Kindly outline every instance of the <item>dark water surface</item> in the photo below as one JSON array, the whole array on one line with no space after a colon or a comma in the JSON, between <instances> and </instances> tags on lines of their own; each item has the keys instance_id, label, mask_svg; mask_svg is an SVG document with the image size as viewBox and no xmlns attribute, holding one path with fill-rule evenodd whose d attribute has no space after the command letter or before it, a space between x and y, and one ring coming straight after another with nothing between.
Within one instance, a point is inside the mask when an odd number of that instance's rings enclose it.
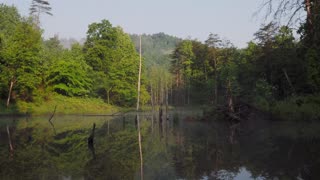
<instances>
[{"instance_id":1,"label":"dark water surface","mask_svg":"<svg viewBox=\"0 0 320 180\"><path fill-rule=\"evenodd\" d=\"M320 124L315 122L301 123L269 121L254 115L247 121L237 125L214 118L205 120L200 120L203 114L201 110L180 109L168 112L168 120L164 117L160 124L158 114L146 113L140 113L142 142L143 164L143 179L266 179L320 179ZM49 117L34 117L30 118L0 117L0 179L140 179L140 155L134 114L127 114L123 116L56 116L52 119L53 127L48 121ZM96 126L93 147L89 146L87 140L91 133L94 122ZM8 129L13 150L9 144Z\"/></svg>"}]
</instances>

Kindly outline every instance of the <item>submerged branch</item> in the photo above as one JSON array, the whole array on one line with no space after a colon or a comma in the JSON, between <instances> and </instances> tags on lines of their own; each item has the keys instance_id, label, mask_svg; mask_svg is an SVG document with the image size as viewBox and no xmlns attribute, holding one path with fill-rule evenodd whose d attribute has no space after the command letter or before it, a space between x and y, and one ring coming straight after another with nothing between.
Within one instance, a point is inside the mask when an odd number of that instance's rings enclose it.
<instances>
[{"instance_id":1,"label":"submerged branch","mask_svg":"<svg viewBox=\"0 0 320 180\"><path fill-rule=\"evenodd\" d=\"M55 136L56 135L56 131L53 123L51 122L53 121L51 121L54 116L56 111L57 105L56 105L52 114L48 121L49 121L49 122L51 125L54 131Z\"/></svg>"},{"instance_id":2,"label":"submerged branch","mask_svg":"<svg viewBox=\"0 0 320 180\"><path fill-rule=\"evenodd\" d=\"M48 121L51 123L53 123L51 121L54 116L56 111L57 105L56 105L52 114Z\"/></svg>"}]
</instances>

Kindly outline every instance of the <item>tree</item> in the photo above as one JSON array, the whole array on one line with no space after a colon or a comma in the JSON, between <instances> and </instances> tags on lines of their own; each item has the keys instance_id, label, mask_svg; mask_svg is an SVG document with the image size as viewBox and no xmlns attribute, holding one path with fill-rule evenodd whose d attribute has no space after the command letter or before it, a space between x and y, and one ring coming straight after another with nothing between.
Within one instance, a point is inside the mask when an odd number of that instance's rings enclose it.
<instances>
[{"instance_id":1,"label":"tree","mask_svg":"<svg viewBox=\"0 0 320 180\"><path fill-rule=\"evenodd\" d=\"M227 40L226 41L222 41L222 47L223 47L219 52L217 58L218 63L217 66L219 70L220 79L222 87L226 90L225 91L226 101L230 112L234 112L234 97L238 95L239 91L239 88L237 78L237 74L238 68L237 61L239 61L239 54L237 49Z\"/></svg>"},{"instance_id":2,"label":"tree","mask_svg":"<svg viewBox=\"0 0 320 180\"><path fill-rule=\"evenodd\" d=\"M1 96L0 98L7 98L8 92L8 87L7 89L8 83L8 78L6 74L5 73L7 68L6 65L7 61L8 61L4 56L5 49L9 42L10 37L13 35L18 24L20 23L21 19L17 9L15 7L2 4L0 4L0 92Z\"/></svg>"},{"instance_id":3,"label":"tree","mask_svg":"<svg viewBox=\"0 0 320 180\"><path fill-rule=\"evenodd\" d=\"M54 37L47 39L49 40L44 40L42 44L42 48L40 52L41 62L40 60L41 70L41 75L40 75L42 80L40 85L39 90L46 90L48 83L46 82L50 72L53 66L55 66L58 61L63 60L65 52L65 50L60 43L58 36L54 36Z\"/></svg>"},{"instance_id":4,"label":"tree","mask_svg":"<svg viewBox=\"0 0 320 180\"><path fill-rule=\"evenodd\" d=\"M184 40L179 44L175 50L172 55L172 58L175 60L171 63L173 64L172 68L175 78L176 87L179 91L179 88L185 88L187 97L185 97L182 99L185 103L189 104L190 90L190 80L192 72L191 66L193 62L194 56L193 50L192 47L192 41L188 40ZM187 101L184 99L187 98Z\"/></svg>"},{"instance_id":5,"label":"tree","mask_svg":"<svg viewBox=\"0 0 320 180\"><path fill-rule=\"evenodd\" d=\"M43 13L47 14L48 15L52 16L51 10L53 9L50 7L50 3L46 0L32 0L32 1L29 11L30 9L30 15L34 17L36 22L36 24L39 28L40 26L40 14Z\"/></svg>"},{"instance_id":6,"label":"tree","mask_svg":"<svg viewBox=\"0 0 320 180\"><path fill-rule=\"evenodd\" d=\"M8 6L3 4L0 4L0 34L7 36L7 37L12 35L17 25L21 20L21 17L16 7L12 6ZM3 36L2 38L4 38Z\"/></svg>"},{"instance_id":7,"label":"tree","mask_svg":"<svg viewBox=\"0 0 320 180\"><path fill-rule=\"evenodd\" d=\"M5 80L8 85L8 91L7 106L9 106L11 96L14 88L16 89L16 92L19 97L24 100L32 100L32 93L37 87L40 81L39 74L39 52L41 48L41 32L33 27L30 22L26 20L22 20L17 26L14 31L14 34L10 37L5 45L1 50L2 63L2 76Z\"/></svg>"},{"instance_id":8,"label":"tree","mask_svg":"<svg viewBox=\"0 0 320 180\"><path fill-rule=\"evenodd\" d=\"M136 99L137 94L136 89L136 84L138 75L139 63L139 57L129 36L119 27L112 27L111 23L106 20L102 20L101 23L94 23L90 25L87 34L87 39L84 46L85 57L87 64L91 66L93 70L99 72L95 75L100 75L100 77L96 77L96 81L99 79L104 79L104 85L98 89L94 87L99 96L104 97L108 103L114 103L120 105L133 105ZM143 95L146 90L141 86L141 94Z\"/></svg>"},{"instance_id":9,"label":"tree","mask_svg":"<svg viewBox=\"0 0 320 180\"><path fill-rule=\"evenodd\" d=\"M294 1L288 0L268 0L264 3L263 7L267 7L267 15L273 14L276 20L281 21L285 17L289 17L288 24L292 22L298 22L300 25L298 32L301 36L301 40L299 54L305 60L304 66L307 73L305 81L308 81L309 86L304 88L309 89L309 92L320 92L320 82L319 78L320 72L320 64L319 60L320 56L319 51L320 53L320 20L319 14L320 8L320 4L319 0L298 0ZM306 14L306 16L301 16L301 14ZM276 7L275 9L272 7Z\"/></svg>"},{"instance_id":10,"label":"tree","mask_svg":"<svg viewBox=\"0 0 320 180\"><path fill-rule=\"evenodd\" d=\"M295 1L289 0L263 0L262 6L260 10L259 11L264 8L266 9L266 17L270 16L271 15L276 19L280 21L284 19L284 18L287 19L288 23L289 24L293 22L301 21L301 11L307 10L308 16L312 15L311 14L311 1L314 1L312 0L293 0Z\"/></svg>"},{"instance_id":11,"label":"tree","mask_svg":"<svg viewBox=\"0 0 320 180\"><path fill-rule=\"evenodd\" d=\"M213 63L214 71L214 99L216 106L218 103L218 79L217 62L217 52L219 47L221 47L222 40L220 39L219 35L210 33L208 38L205 42L208 47L208 57L210 62Z\"/></svg>"},{"instance_id":12,"label":"tree","mask_svg":"<svg viewBox=\"0 0 320 180\"><path fill-rule=\"evenodd\" d=\"M85 62L84 57L82 53L82 47L78 44L74 44L71 50L67 50L64 52L62 57L51 66L50 65L48 76L46 79L46 83L56 92L63 95L70 96L83 96L89 94L91 87L91 80L88 75L91 69Z\"/></svg>"}]
</instances>

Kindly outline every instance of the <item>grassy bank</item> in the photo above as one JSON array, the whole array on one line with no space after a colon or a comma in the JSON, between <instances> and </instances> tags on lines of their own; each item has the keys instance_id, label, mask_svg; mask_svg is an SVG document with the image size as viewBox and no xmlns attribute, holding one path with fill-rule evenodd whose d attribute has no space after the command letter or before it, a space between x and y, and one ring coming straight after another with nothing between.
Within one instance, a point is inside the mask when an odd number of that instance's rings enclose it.
<instances>
[{"instance_id":1,"label":"grassy bank","mask_svg":"<svg viewBox=\"0 0 320 180\"><path fill-rule=\"evenodd\" d=\"M54 110L57 105L56 114L112 114L124 109L118 107L107 104L100 99L88 98L67 97L59 95L53 95L46 101L28 103L23 101L19 101L14 104L11 104L9 108L6 108L4 104L1 104L0 114L30 114L34 115L51 114Z\"/></svg>"},{"instance_id":2,"label":"grassy bank","mask_svg":"<svg viewBox=\"0 0 320 180\"><path fill-rule=\"evenodd\" d=\"M283 120L306 121L320 120L320 95L310 95L306 96L298 96L292 97L282 101L277 101L269 102L265 100L266 101L256 101L255 105L254 106L263 111L272 113L274 116L279 118Z\"/></svg>"}]
</instances>

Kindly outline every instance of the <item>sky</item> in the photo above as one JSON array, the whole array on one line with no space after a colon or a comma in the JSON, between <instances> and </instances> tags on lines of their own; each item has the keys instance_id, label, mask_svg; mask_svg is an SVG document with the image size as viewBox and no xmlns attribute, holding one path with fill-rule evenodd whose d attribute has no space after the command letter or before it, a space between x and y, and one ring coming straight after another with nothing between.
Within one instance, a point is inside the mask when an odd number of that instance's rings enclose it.
<instances>
[{"instance_id":1,"label":"sky","mask_svg":"<svg viewBox=\"0 0 320 180\"><path fill-rule=\"evenodd\" d=\"M246 46L249 41L253 39L253 35L259 28L263 22L263 18L254 16L261 4L261 0L49 0L52 8L53 17L43 14L41 17L41 26L44 30L44 37L47 38L57 35L61 38L73 38L78 39L85 38L88 25L94 22L98 22L103 19L107 19L115 26L120 26L128 33L141 34L145 33L150 34L161 32L182 38L190 38L205 41L210 33L218 34L221 37L229 40L236 46L241 48ZM0 3L16 6L22 15L28 16L31 0L0 0Z\"/></svg>"}]
</instances>

